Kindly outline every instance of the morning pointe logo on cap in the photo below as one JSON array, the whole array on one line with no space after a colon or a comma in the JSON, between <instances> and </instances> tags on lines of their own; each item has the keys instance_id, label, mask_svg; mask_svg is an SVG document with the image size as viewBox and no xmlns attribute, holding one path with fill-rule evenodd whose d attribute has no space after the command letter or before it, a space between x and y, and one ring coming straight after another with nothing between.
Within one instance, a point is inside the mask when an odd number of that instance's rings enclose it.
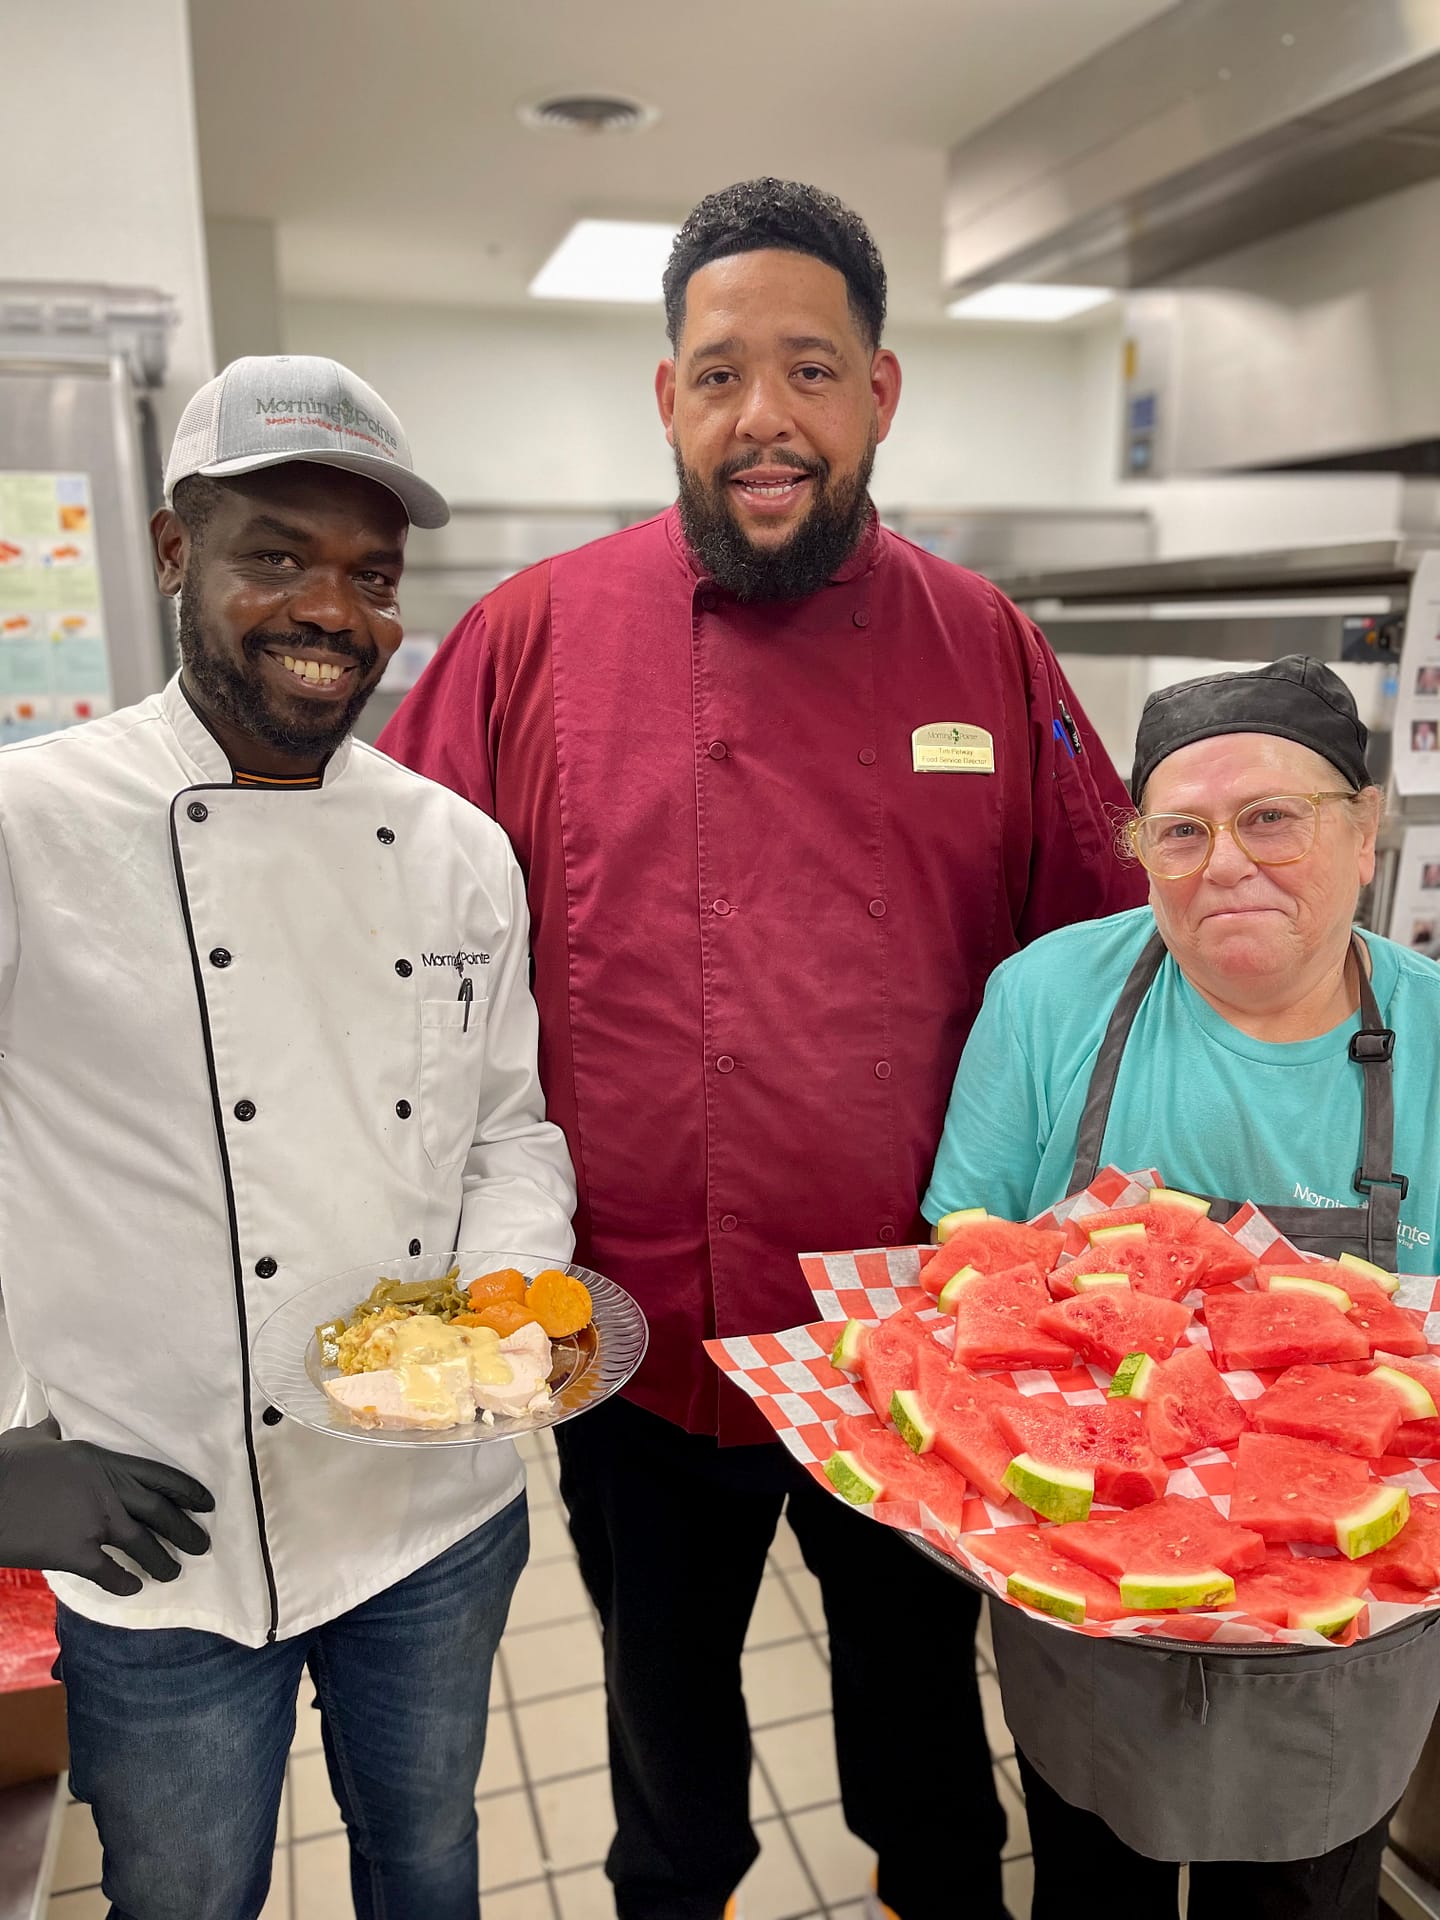
<instances>
[{"instance_id":1,"label":"morning pointe logo on cap","mask_svg":"<svg viewBox=\"0 0 1440 1920\"><path fill-rule=\"evenodd\" d=\"M347 398L331 401L309 397L277 398L256 398L255 409L266 427L289 426L306 419L319 417L328 425L359 437L372 440L389 451L392 458L398 451L400 442L377 416Z\"/></svg>"},{"instance_id":2,"label":"morning pointe logo on cap","mask_svg":"<svg viewBox=\"0 0 1440 1920\"><path fill-rule=\"evenodd\" d=\"M193 475L223 478L295 461L333 466L371 478L400 498L412 523L428 529L446 525L450 513L442 494L415 474L408 441L398 419L379 394L339 362L320 356L249 356L234 361L190 400L178 427L165 474L165 499L172 504L175 485Z\"/></svg>"}]
</instances>

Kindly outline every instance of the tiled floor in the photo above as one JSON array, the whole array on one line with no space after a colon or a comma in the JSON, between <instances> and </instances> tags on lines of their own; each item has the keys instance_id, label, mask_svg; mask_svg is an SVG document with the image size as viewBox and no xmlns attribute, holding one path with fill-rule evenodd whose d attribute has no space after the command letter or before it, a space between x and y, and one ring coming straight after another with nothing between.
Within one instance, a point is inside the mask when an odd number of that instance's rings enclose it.
<instances>
[{"instance_id":1,"label":"tiled floor","mask_svg":"<svg viewBox=\"0 0 1440 1920\"><path fill-rule=\"evenodd\" d=\"M601 1865L611 1834L599 1637L574 1561L556 1492L554 1446L540 1438L527 1444L533 1554L519 1587L497 1667L486 1757L478 1794L484 1920L613 1920L614 1907ZM787 1527L781 1528L757 1604L743 1665L756 1742L751 1804L762 1852L744 1888L746 1920L859 1920L874 1857L843 1825L828 1718L828 1671L818 1592ZM303 1696L281 1821L272 1892L262 1920L353 1920L344 1836L321 1756L318 1721ZM995 1680L982 1665L987 1726L1011 1833L1005 1868L1007 1900L1014 1920L1028 1920L1031 1867L1023 1804ZM99 1849L87 1808L74 1804L67 1812L49 1920L104 1920L106 1904L98 1889Z\"/></svg>"}]
</instances>

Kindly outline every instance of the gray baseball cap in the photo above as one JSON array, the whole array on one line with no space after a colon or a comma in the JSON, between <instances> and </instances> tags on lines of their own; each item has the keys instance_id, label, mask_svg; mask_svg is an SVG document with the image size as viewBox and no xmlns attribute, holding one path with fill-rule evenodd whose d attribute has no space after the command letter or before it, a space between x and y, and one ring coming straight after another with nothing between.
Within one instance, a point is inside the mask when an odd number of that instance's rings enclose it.
<instances>
[{"instance_id":1,"label":"gray baseball cap","mask_svg":"<svg viewBox=\"0 0 1440 1920\"><path fill-rule=\"evenodd\" d=\"M398 496L413 524L426 529L444 526L451 515L442 495L414 473L408 441L397 417L373 389L337 361L315 356L251 356L235 360L193 396L180 419L165 472L164 498L171 505L176 483L192 475L222 478L294 461L334 466L372 479Z\"/></svg>"}]
</instances>

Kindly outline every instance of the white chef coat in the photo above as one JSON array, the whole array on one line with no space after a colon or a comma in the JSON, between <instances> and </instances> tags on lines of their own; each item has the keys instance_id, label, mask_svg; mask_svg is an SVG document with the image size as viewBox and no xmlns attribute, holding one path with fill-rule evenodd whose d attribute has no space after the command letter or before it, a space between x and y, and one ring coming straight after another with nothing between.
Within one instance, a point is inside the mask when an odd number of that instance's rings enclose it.
<instances>
[{"instance_id":1,"label":"white chef coat","mask_svg":"<svg viewBox=\"0 0 1440 1920\"><path fill-rule=\"evenodd\" d=\"M572 1249L573 1176L562 1134L543 1119L523 882L503 831L473 806L357 741L339 746L314 790L244 789L175 679L159 695L110 717L0 751L0 1273L11 1337L32 1385L31 1418L53 1410L66 1437L174 1463L213 1491L212 1551L129 1599L60 1574L51 1583L76 1612L120 1626L204 1628L250 1646L305 1631L394 1584L490 1518L520 1492L524 1476L512 1444L398 1450L326 1436L276 1416L251 1378L247 1350L257 1328L284 1299L332 1273L424 1250L520 1251L564 1261ZM467 1031L461 977L474 986Z\"/></svg>"}]
</instances>

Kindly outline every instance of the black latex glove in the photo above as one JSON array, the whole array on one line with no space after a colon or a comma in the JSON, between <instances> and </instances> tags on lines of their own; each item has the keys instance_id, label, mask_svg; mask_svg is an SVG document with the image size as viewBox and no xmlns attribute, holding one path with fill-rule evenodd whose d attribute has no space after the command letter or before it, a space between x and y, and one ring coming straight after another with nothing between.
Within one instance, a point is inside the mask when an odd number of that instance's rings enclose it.
<instances>
[{"instance_id":1,"label":"black latex glove","mask_svg":"<svg viewBox=\"0 0 1440 1920\"><path fill-rule=\"evenodd\" d=\"M0 1566L61 1571L81 1576L119 1596L139 1592L144 1582L102 1550L107 1546L119 1550L158 1581L174 1580L182 1569L161 1543L161 1538L189 1555L208 1551L210 1538L185 1510L213 1511L214 1497L200 1483L171 1466L61 1438L58 1422L52 1417L35 1426L0 1433Z\"/></svg>"}]
</instances>

